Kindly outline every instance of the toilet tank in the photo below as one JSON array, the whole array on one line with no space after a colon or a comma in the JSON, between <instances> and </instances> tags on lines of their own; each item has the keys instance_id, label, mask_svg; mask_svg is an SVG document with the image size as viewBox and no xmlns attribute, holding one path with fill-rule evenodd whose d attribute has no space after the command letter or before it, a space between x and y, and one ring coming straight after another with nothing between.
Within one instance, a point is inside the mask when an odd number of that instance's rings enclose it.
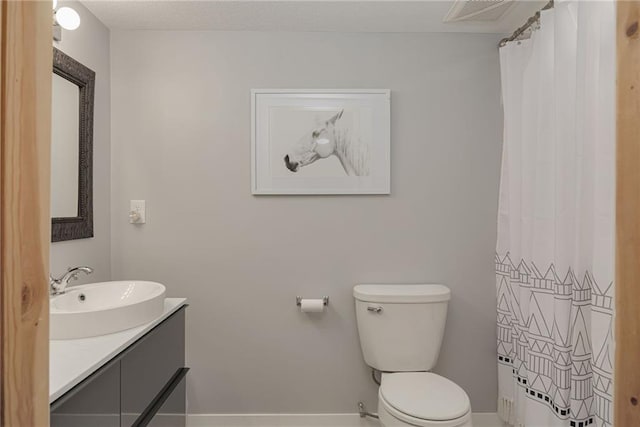
<instances>
[{"instance_id":1,"label":"toilet tank","mask_svg":"<svg viewBox=\"0 0 640 427\"><path fill-rule=\"evenodd\" d=\"M380 371L391 372L416 371L429 371L436 365L444 333L448 302L450 298L450 290L445 286L437 284L414 284L410 285L376 284L362 284L354 287L353 293L355 300L357 323L361 346L365 362L370 366Z\"/></svg>"}]
</instances>

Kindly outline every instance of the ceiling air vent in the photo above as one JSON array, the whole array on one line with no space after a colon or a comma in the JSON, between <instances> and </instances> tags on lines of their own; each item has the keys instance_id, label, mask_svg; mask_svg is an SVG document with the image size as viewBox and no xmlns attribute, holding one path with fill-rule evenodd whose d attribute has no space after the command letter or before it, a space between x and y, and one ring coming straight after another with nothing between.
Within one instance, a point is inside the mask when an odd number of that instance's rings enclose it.
<instances>
[{"instance_id":1,"label":"ceiling air vent","mask_svg":"<svg viewBox=\"0 0 640 427\"><path fill-rule=\"evenodd\" d=\"M495 21L501 18L504 14L513 4L514 0L456 0L444 19L444 22L477 21Z\"/></svg>"}]
</instances>

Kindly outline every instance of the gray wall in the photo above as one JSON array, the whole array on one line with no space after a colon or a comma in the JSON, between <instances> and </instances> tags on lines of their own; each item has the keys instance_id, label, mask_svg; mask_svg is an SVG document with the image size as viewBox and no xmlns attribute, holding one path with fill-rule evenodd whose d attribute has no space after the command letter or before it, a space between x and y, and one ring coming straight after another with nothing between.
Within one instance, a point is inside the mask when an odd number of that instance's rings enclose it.
<instances>
[{"instance_id":1,"label":"gray wall","mask_svg":"<svg viewBox=\"0 0 640 427\"><path fill-rule=\"evenodd\" d=\"M189 367L189 404L191 413L292 413L355 412L358 399L376 407L376 388L360 355L351 288L359 282L442 282L453 290L444 345L436 371L458 383L470 394L474 411L494 411L496 402L496 369L494 257L501 137L501 116L496 36L440 34L376 34L112 31L111 39L112 65L112 270L114 278L144 278L166 283L169 296L188 296L187 353ZM388 88L392 90L392 196L255 197L250 194L250 88ZM322 316L299 314L293 301L296 295L331 298L330 310ZM129 225L126 216L130 199L147 199L148 223L142 226Z\"/></svg>"},{"instance_id":2,"label":"gray wall","mask_svg":"<svg viewBox=\"0 0 640 427\"><path fill-rule=\"evenodd\" d=\"M76 31L63 30L62 41L53 43L54 46L96 72L94 128L93 188L94 194L94 238L51 243L50 273L57 275L63 272L70 266L89 265L95 269L91 277L82 276L77 283L109 280L111 272L110 253L111 230L110 217L110 147L111 137L110 74L110 34L108 29L80 3L73 1L61 1L58 6L72 6L81 16L81 25Z\"/></svg>"}]
</instances>

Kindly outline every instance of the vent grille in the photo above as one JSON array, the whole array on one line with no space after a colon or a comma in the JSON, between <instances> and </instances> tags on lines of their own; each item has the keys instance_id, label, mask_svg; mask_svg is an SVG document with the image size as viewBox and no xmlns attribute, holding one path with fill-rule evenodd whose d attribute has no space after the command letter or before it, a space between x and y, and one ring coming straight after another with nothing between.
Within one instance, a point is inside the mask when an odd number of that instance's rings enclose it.
<instances>
[{"instance_id":1,"label":"vent grille","mask_svg":"<svg viewBox=\"0 0 640 427\"><path fill-rule=\"evenodd\" d=\"M477 21L498 21L513 4L514 0L456 0L444 19L444 22Z\"/></svg>"}]
</instances>

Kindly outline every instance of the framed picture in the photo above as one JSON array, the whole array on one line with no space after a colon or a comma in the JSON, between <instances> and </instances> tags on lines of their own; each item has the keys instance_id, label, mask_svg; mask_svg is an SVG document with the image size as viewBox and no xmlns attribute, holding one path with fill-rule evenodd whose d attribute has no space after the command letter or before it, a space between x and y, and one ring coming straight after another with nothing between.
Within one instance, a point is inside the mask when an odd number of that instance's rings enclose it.
<instances>
[{"instance_id":1,"label":"framed picture","mask_svg":"<svg viewBox=\"0 0 640 427\"><path fill-rule=\"evenodd\" d=\"M252 94L252 193L256 195L287 194L390 194L390 90L289 90L253 89Z\"/></svg>"}]
</instances>

